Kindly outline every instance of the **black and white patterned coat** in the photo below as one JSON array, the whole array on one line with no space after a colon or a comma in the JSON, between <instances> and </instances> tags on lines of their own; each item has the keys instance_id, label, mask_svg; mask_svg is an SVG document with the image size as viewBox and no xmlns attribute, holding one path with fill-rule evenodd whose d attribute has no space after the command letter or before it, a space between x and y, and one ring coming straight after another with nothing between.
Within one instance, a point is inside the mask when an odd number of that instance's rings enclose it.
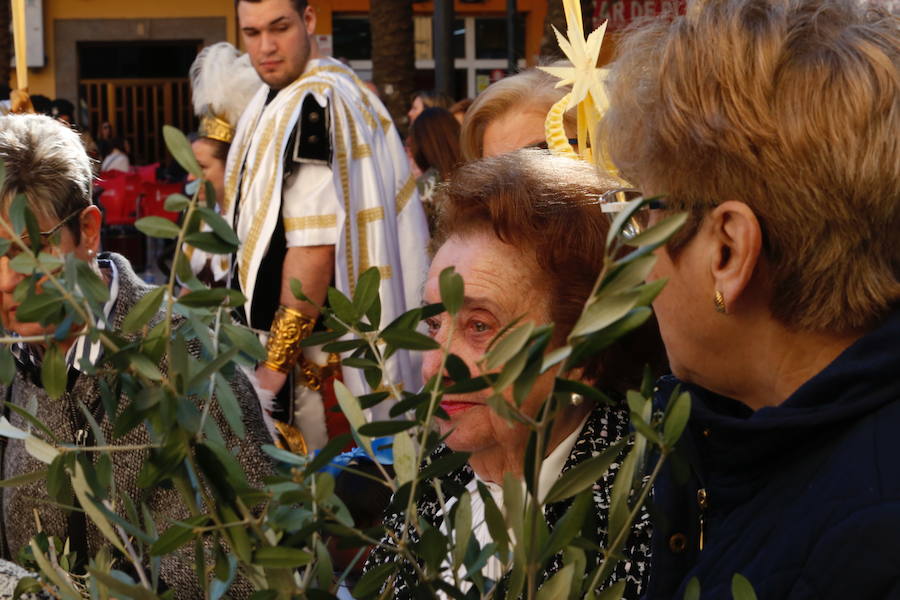
<instances>
[{"instance_id":1,"label":"black and white patterned coat","mask_svg":"<svg viewBox=\"0 0 900 600\"><path fill-rule=\"evenodd\" d=\"M625 406L599 406L590 414L565 463L563 473L590 458L599 454L627 434L629 425L628 410ZM648 512L643 507L632 527L632 531L623 550L624 559L618 563L610 582L626 579L626 587L623 600L635 600L640 597L646 585L650 558L651 525ZM603 547L607 543L608 515L612 485L620 465L616 461L593 486L593 501L595 509L596 539ZM440 527L443 518L435 489L430 482L423 482L424 490L417 506L418 514L433 527ZM400 576L395 579L392 597L396 599L419 597L416 574L411 564L405 563L400 567ZM474 473L468 465L441 478L442 489L462 488L472 480ZM571 500L545 505L544 513L551 531L570 507ZM396 553L382 547L376 547L370 555L365 567L367 571L378 565L399 560ZM385 529L399 538L404 521L403 513L393 513L386 516L384 523ZM562 568L562 556L556 555L541 575L543 582ZM450 453L449 449L442 445L433 455L433 459ZM594 564L587 564L586 571L590 572L598 565L599 558L595 557ZM381 544L392 546L391 536L385 535ZM411 542L419 541L415 531L410 531Z\"/></svg>"}]
</instances>

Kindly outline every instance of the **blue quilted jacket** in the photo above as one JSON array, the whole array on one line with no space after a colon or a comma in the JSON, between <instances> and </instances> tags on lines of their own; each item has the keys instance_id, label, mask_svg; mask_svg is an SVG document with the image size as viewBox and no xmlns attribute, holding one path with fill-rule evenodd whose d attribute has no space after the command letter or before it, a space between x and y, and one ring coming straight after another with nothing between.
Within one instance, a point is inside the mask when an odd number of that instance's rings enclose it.
<instances>
[{"instance_id":1,"label":"blue quilted jacket","mask_svg":"<svg viewBox=\"0 0 900 600\"><path fill-rule=\"evenodd\" d=\"M670 463L654 490L657 520L654 524L653 558L647 599L682 598L690 578L697 577L705 599L731 598L732 577L739 572L751 582L760 600L793 599L875 599L900 598L900 310L895 310L878 328L862 338L780 405L752 412L742 404L686 385L693 398L692 418L679 446L678 459ZM659 402L665 400L678 381L670 376L659 383Z\"/></svg>"}]
</instances>

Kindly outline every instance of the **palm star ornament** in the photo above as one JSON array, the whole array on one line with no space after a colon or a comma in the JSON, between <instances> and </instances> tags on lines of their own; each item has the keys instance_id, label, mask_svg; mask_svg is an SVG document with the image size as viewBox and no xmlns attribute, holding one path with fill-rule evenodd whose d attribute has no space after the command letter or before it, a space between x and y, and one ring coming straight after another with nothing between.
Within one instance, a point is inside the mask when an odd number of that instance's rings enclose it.
<instances>
[{"instance_id":1,"label":"palm star ornament","mask_svg":"<svg viewBox=\"0 0 900 600\"><path fill-rule=\"evenodd\" d=\"M585 39L580 0L563 0L567 24L567 39L554 27L559 45L569 62L570 66L540 66L542 70L560 79L556 87L572 86L572 91L553 106L548 114L545 127L548 146L555 154L591 161L595 133L600 117L608 105L608 98L603 84L609 70L596 68L607 24L606 20ZM564 112L577 105L578 141L579 150L577 154L568 141L563 122Z\"/></svg>"}]
</instances>

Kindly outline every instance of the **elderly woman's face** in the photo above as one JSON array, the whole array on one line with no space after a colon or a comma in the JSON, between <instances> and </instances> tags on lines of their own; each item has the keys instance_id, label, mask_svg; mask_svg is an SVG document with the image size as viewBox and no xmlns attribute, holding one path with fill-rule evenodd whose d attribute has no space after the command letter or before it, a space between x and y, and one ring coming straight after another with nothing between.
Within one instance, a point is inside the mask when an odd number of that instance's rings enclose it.
<instances>
[{"instance_id":1,"label":"elderly woman's face","mask_svg":"<svg viewBox=\"0 0 900 600\"><path fill-rule=\"evenodd\" d=\"M463 278L465 285L465 298L463 307L453 320L451 337L451 317L444 313L428 321L430 334L448 350L457 355L466 363L473 375L482 371L476 364L484 355L491 340L507 325L520 316L522 321L543 324L550 322L548 298L536 279L537 267L533 259L518 249L502 242L491 233L480 233L462 237L451 237L439 249L432 263L425 289L425 302L440 302L439 275L446 267L453 266ZM486 405L491 389L473 393L444 396L441 406L449 414L449 421L437 420L442 434L452 431L446 442L454 450L473 452L483 451L495 445L524 448L527 438L527 428L517 424L512 426ZM523 404L523 410L531 415L535 414L552 389L553 377L549 372L538 379L530 395ZM439 372L442 356L441 351L432 351L426 354L423 364L423 375L426 380ZM512 401L508 389L507 400Z\"/></svg>"},{"instance_id":2,"label":"elderly woman's face","mask_svg":"<svg viewBox=\"0 0 900 600\"><path fill-rule=\"evenodd\" d=\"M41 252L51 253L61 257L69 253L74 253L76 257L87 262L92 258L89 250L96 252L99 246L99 234L101 218L100 212L94 205L81 211L80 215L75 215L72 221L80 226L81 232L80 241L76 244L75 237L68 226L62 226L42 247ZM0 258L0 318L5 329L23 336L43 335L53 331L54 326L45 326L32 322L21 323L16 317L16 310L19 304L12 295L16 287L26 276L10 268L11 256L19 253L19 248L14 241L7 254ZM50 232L60 221L43 217L37 217L41 232ZM4 227L0 227L0 237L12 239ZM39 294L41 288L39 284L37 289ZM58 240L54 245L52 238ZM27 237L23 240L29 244ZM4 217L7 223L9 217Z\"/></svg>"}]
</instances>

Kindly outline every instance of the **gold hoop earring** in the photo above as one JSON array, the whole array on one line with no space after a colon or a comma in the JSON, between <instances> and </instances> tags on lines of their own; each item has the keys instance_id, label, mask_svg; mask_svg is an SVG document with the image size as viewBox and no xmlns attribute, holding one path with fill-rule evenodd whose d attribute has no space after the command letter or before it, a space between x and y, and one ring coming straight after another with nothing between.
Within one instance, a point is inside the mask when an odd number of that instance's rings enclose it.
<instances>
[{"instance_id":1,"label":"gold hoop earring","mask_svg":"<svg viewBox=\"0 0 900 600\"><path fill-rule=\"evenodd\" d=\"M726 310L725 300L723 295L721 291L717 290L716 289L714 299L714 305L715 309L718 313L725 314Z\"/></svg>"}]
</instances>

